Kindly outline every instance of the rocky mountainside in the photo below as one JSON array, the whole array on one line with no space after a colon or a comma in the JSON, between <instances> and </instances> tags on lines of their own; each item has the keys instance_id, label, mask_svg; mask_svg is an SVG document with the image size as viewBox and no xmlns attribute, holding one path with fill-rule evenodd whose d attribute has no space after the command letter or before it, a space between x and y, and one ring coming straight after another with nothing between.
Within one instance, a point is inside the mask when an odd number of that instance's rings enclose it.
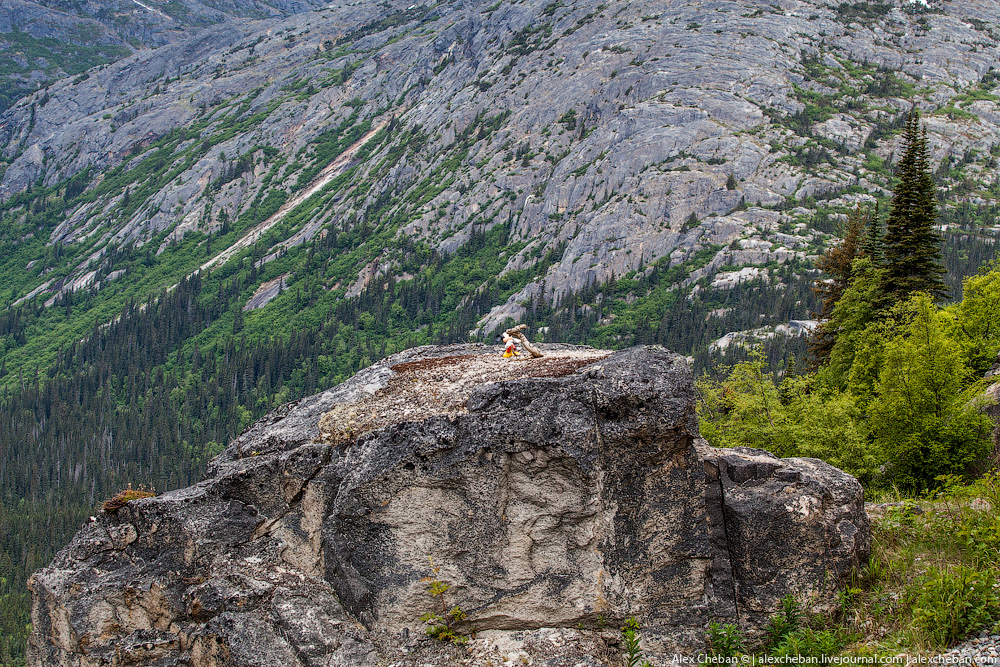
<instances>
[{"instance_id":1,"label":"rocky mountainside","mask_svg":"<svg viewBox=\"0 0 1000 667\"><path fill-rule=\"evenodd\" d=\"M55 79L78 74L88 69L130 54L133 50L125 45L119 37L96 19L60 12L28 1L10 0L0 5L0 113L19 99L38 90Z\"/></svg>"},{"instance_id":2,"label":"rocky mountainside","mask_svg":"<svg viewBox=\"0 0 1000 667\"><path fill-rule=\"evenodd\" d=\"M108 2L53 0L11 0L4 4L0 18L0 33L23 32L36 39L78 40L82 43L126 43L138 47L156 47L189 36L201 28L237 18L267 19L284 17L316 8L323 3L304 0L281 0L274 2L259 0L231 0L204 2L185 0L138 2L134 0L119 0Z\"/></svg>"},{"instance_id":3,"label":"rocky mountainside","mask_svg":"<svg viewBox=\"0 0 1000 667\"><path fill-rule=\"evenodd\" d=\"M662 661L678 650L691 654L703 648L708 621L738 622L751 635L759 633L790 592L817 608L833 606L837 584L868 560L871 536L859 482L817 459L779 459L757 449L714 450L699 440L689 362L660 348L632 348L619 352L549 345L543 358L504 360L486 345L416 348L375 364L339 387L286 406L251 427L214 460L207 479L189 488L131 502L93 518L51 565L35 574L28 665L351 665L494 664L607 665L617 629L630 616L641 620L646 655ZM423 637L420 616L457 605L467 616L455 630L477 634L464 648ZM429 578L450 584L437 598L430 590Z\"/></svg>"},{"instance_id":4,"label":"rocky mountainside","mask_svg":"<svg viewBox=\"0 0 1000 667\"><path fill-rule=\"evenodd\" d=\"M914 104L922 110L952 217L972 240L990 232L997 193L993 170L1000 126L995 88L1000 5L991 1L906 2L720 1L637 2L621 5L555 2L427 4L338 3L274 23L228 22L162 49L141 53L28 98L2 116L5 275L13 276L9 304L86 288L105 288L123 274L114 249L136 246L162 252L185 237L198 240L203 257L172 267L173 280L201 266L217 266L266 236L260 265L332 231L355 235L354 247L319 279L321 288L352 297L380 275L405 276L421 263L415 246L449 252L502 222L511 230L499 282L479 327L488 332L509 316L519 318L531 300L550 302L616 277L640 279L657 264L688 267L677 286L731 287L743 281L775 282L775 267L805 265L822 248L844 208L887 195L900 115Z\"/></svg>"},{"instance_id":5,"label":"rocky mountainside","mask_svg":"<svg viewBox=\"0 0 1000 667\"><path fill-rule=\"evenodd\" d=\"M294 0L270 3L256 0L244 0L203 3L191 0L158 1L118 0L108 2L53 0L6 0L0 7L0 80L6 89L0 96L0 111L4 110L15 100L60 78L77 75L90 68L108 63L130 54L133 50L159 46L182 39L207 26L239 18L277 18L312 9L322 3Z\"/></svg>"}]
</instances>

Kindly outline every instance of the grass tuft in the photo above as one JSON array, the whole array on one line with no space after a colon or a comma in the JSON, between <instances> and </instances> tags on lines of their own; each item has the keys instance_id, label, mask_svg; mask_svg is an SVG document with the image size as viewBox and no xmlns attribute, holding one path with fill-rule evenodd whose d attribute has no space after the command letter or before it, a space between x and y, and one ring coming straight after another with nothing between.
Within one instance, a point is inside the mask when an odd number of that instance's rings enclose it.
<instances>
[{"instance_id":1,"label":"grass tuft","mask_svg":"<svg viewBox=\"0 0 1000 667\"><path fill-rule=\"evenodd\" d=\"M143 498L152 497L156 495L155 490L151 487L148 491L142 484L136 490L129 484L127 488L118 492L115 496L108 500L103 505L103 510L110 514L116 513L122 507L130 501Z\"/></svg>"}]
</instances>

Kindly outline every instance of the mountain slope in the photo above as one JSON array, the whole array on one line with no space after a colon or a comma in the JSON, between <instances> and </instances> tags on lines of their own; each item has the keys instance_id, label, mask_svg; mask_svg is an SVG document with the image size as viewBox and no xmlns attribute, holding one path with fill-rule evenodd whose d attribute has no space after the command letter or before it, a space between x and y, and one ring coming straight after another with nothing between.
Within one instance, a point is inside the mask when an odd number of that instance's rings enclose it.
<instances>
[{"instance_id":1,"label":"mountain slope","mask_svg":"<svg viewBox=\"0 0 1000 667\"><path fill-rule=\"evenodd\" d=\"M89 68L106 63L129 54L131 50L120 38L97 20L52 10L26 0L7 0L0 7L0 112L4 111L17 100L36 91L52 79L79 74Z\"/></svg>"},{"instance_id":2,"label":"mountain slope","mask_svg":"<svg viewBox=\"0 0 1000 667\"><path fill-rule=\"evenodd\" d=\"M309 10L322 4L305 0L286 0L275 2L260 0L236 0L201 2L194 0L113 0L108 2L53 0L6 0L0 7L0 81L4 84L0 99L0 112L25 95L47 86L56 79L77 75L86 70L124 57L139 49L159 46L188 37L204 27L240 18L278 18Z\"/></svg>"},{"instance_id":3,"label":"mountain slope","mask_svg":"<svg viewBox=\"0 0 1000 667\"><path fill-rule=\"evenodd\" d=\"M935 161L954 158L986 164L997 139L993 25L998 9L989 3L945 3L946 13L913 14L876 4L748 3L636 3L624 8L556 2L497 6L342 7L297 16L261 31L255 24L230 23L191 41L122 61L79 82L52 86L46 104L26 102L6 115L0 131L9 165L0 184L0 197L55 201L61 210L46 241L86 249L60 279L43 276L44 262L17 285L17 300L41 286L49 295L90 283L110 245L144 243L166 231L156 248L187 233L216 234L231 220L241 232L261 207L300 191L350 143L381 122L390 124L351 169L351 177L326 188L288 243L307 241L325 223L346 228L362 220L387 239L413 238L447 253L461 244L476 226L509 219L515 236L532 242L509 261L508 271L531 265L535 248L564 241L566 250L544 280L527 285L483 322L487 330L521 311L515 303L534 297L550 299L647 266L665 256L678 261L702 244L749 241L718 265L803 258L819 249L823 238L810 233L766 238L773 227L815 223L817 210L886 192L885 164L895 147L891 124L914 101L927 110ZM380 245L369 243L350 270L326 281L356 286L403 261ZM791 204L807 205L784 215L738 208ZM973 191L990 186L990 174L968 170ZM48 190L23 193L33 182Z\"/></svg>"}]
</instances>

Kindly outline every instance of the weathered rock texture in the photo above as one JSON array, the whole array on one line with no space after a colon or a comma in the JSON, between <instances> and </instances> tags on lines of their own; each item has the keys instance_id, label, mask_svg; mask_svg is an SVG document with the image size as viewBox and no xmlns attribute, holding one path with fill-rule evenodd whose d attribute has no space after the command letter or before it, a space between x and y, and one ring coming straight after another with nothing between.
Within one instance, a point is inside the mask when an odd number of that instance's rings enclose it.
<instances>
[{"instance_id":1,"label":"weathered rock texture","mask_svg":"<svg viewBox=\"0 0 1000 667\"><path fill-rule=\"evenodd\" d=\"M699 249L717 247L715 261L699 270L710 276L725 266L808 261L834 227L816 223L820 208L843 209L885 194L893 184L882 164L898 154L897 116L917 105L925 114L932 165L961 169L951 201L995 205L993 148L1000 144L998 84L998 0L934 1L932 13L917 3L807 0L643 0L620 5L601 0L427 3L364 1L331 4L278 21L229 20L182 41L129 57L79 80L60 81L0 115L0 207L36 183L59 189L78 174L87 196L67 199L47 244L92 244L64 272L39 250L19 299L35 289L50 294L103 285L91 272L121 269L108 248L155 243L158 251L188 233L216 234L240 216L280 232L276 217L260 222L253 213L268 193L296 195L327 166L353 170L351 178L335 179L286 231L274 253L310 241L326 227L347 231L362 224L451 253L481 230L506 221L512 240L525 242L502 273L530 268L543 260L542 246L561 249L554 262L485 315L479 325L487 333L524 314L524 301L557 297L666 261L674 265L692 261ZM350 276L332 276L325 286L362 287L406 263L381 241L373 241ZM235 1L191 4L190 17L256 16L307 7L305 0L266 4ZM323 139L349 125L386 129L361 157L336 167L337 153ZM113 190L99 187L113 169L138 166L162 139L167 153ZM139 188L147 168L158 174L157 187ZM52 267L68 280L49 282ZM28 256L9 253L22 266Z\"/></svg>"},{"instance_id":2,"label":"weathered rock texture","mask_svg":"<svg viewBox=\"0 0 1000 667\"><path fill-rule=\"evenodd\" d=\"M0 113L17 99L46 87L59 79L68 79L81 72L114 61L150 47L156 47L187 38L208 26L242 19L272 19L308 11L324 4L318 0L214 0L204 3L194 0L148 0L79 0L72 2L61 0L4 0L0 6L0 87L5 88L0 104Z\"/></svg>"},{"instance_id":3,"label":"weathered rock texture","mask_svg":"<svg viewBox=\"0 0 1000 667\"><path fill-rule=\"evenodd\" d=\"M575 664L605 664L608 648L598 627L616 627L630 615L641 619L648 656L701 649L709 620L736 621L753 633L789 591L823 606L837 582L868 557L871 536L857 481L816 459L777 459L757 450L714 450L699 441L690 369L685 359L654 347L613 352L547 345L544 359L507 361L480 345L408 350L367 369L342 386L285 407L254 425L214 461L208 479L192 487L137 501L88 523L55 561L32 578L34 628L29 647L30 665L376 665L381 658L405 665L460 656L482 665L508 649L530 661L572 656ZM440 603L428 594L429 556L440 568L448 605L460 605L483 636L461 649L417 639L424 625L417 618ZM420 409L406 415L407 397Z\"/></svg>"}]
</instances>

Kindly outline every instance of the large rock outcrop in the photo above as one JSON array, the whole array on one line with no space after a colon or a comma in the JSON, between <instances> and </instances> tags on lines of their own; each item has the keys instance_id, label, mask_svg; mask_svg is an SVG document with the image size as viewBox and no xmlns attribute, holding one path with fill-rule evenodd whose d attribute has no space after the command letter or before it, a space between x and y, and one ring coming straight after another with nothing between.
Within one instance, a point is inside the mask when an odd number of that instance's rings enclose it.
<instances>
[{"instance_id":1,"label":"large rock outcrop","mask_svg":"<svg viewBox=\"0 0 1000 667\"><path fill-rule=\"evenodd\" d=\"M543 359L505 361L483 345L414 349L389 358L330 391L290 404L254 425L214 461L208 477L196 486L129 503L88 523L51 565L32 576L33 630L28 651L29 665L252 665L311 666L446 663L461 657L479 665L516 655L548 664L606 664L610 629L632 615L640 620L648 656L702 649L706 624L713 619L737 622L753 633L789 591L822 607L838 581L867 558L871 540L859 483L843 472L813 459L779 459L757 450L714 450L699 440L690 367L684 358L655 347L612 352L552 345ZM441 604L428 593L429 556L440 569L437 576L451 585L444 598L465 611L479 638L461 649L422 638L419 616Z\"/></svg>"}]
</instances>

